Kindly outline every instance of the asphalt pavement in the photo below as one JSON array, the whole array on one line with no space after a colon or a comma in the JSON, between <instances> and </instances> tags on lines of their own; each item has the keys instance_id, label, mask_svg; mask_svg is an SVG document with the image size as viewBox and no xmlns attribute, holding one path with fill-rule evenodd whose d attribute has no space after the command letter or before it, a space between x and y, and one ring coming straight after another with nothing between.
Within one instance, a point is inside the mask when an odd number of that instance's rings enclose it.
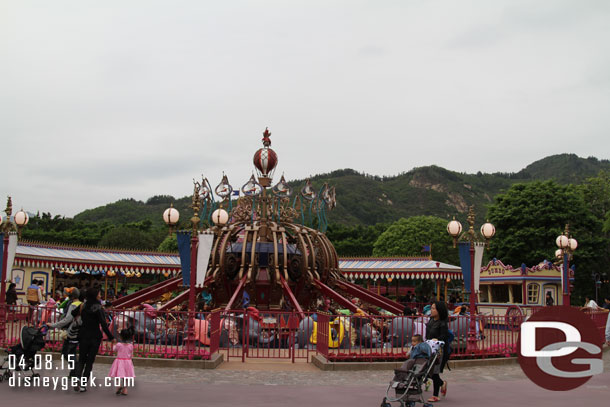
<instances>
[{"instance_id":1,"label":"asphalt pavement","mask_svg":"<svg viewBox=\"0 0 610 407\"><path fill-rule=\"evenodd\" d=\"M339 406L368 407L379 406L392 375L391 371L323 372L309 364L266 361L250 361L245 364L238 362L225 363L215 370L159 368L136 368L136 386L129 390L129 396L116 396L112 388L90 388L86 393L77 393L71 390L40 388L10 387L8 382L0 383L0 400L2 405L79 406L115 405L136 406L172 406L176 404L211 406L262 406L266 407L283 406ZM603 374L594 377L580 388L566 392L555 392L544 390L525 378L518 365L498 366L483 366L453 370L442 374L449 384L447 397L439 402L438 406L484 406L497 407L521 405L551 406L556 407L580 405L584 403L596 405L607 405L610 397L610 352L606 352L604 358L605 370ZM96 364L94 374L100 381L107 373L109 365ZM66 373L61 371L40 372L50 377L61 377Z\"/></svg>"}]
</instances>

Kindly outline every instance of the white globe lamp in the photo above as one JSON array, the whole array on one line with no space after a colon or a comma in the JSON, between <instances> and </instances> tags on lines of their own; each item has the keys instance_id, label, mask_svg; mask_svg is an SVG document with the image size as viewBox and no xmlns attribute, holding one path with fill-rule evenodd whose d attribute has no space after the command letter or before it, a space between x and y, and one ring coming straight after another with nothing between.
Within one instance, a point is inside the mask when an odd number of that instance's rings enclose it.
<instances>
[{"instance_id":1,"label":"white globe lamp","mask_svg":"<svg viewBox=\"0 0 610 407\"><path fill-rule=\"evenodd\" d=\"M576 240L577 239L571 238L569 239L568 240L568 245L570 250L573 251L578 247L578 244Z\"/></svg>"},{"instance_id":2,"label":"white globe lamp","mask_svg":"<svg viewBox=\"0 0 610 407\"><path fill-rule=\"evenodd\" d=\"M223 226L228 222L229 218L229 216L226 210L222 209L217 209L212 213L211 218L215 225L219 226Z\"/></svg>"},{"instance_id":3,"label":"white globe lamp","mask_svg":"<svg viewBox=\"0 0 610 407\"><path fill-rule=\"evenodd\" d=\"M569 240L567 236L563 235L561 235L556 238L556 244L560 249L564 249L568 248L569 244Z\"/></svg>"},{"instance_id":4,"label":"white globe lamp","mask_svg":"<svg viewBox=\"0 0 610 407\"><path fill-rule=\"evenodd\" d=\"M169 226L173 226L177 224L179 220L179 211L174 208L173 207L173 203L169 208L164 211L163 215L163 219L165 223Z\"/></svg>"},{"instance_id":5,"label":"white globe lamp","mask_svg":"<svg viewBox=\"0 0 610 407\"><path fill-rule=\"evenodd\" d=\"M480 230L482 235L487 239L491 239L495 234L495 229L494 225L488 222L482 225Z\"/></svg>"},{"instance_id":6,"label":"white globe lamp","mask_svg":"<svg viewBox=\"0 0 610 407\"><path fill-rule=\"evenodd\" d=\"M20 228L26 226L29 221L29 217L27 213L22 209L16 213L14 217L15 224Z\"/></svg>"},{"instance_id":7,"label":"white globe lamp","mask_svg":"<svg viewBox=\"0 0 610 407\"><path fill-rule=\"evenodd\" d=\"M458 237L459 235L462 231L462 226L460 222L454 219L448 223L447 228L448 233L453 237Z\"/></svg>"}]
</instances>

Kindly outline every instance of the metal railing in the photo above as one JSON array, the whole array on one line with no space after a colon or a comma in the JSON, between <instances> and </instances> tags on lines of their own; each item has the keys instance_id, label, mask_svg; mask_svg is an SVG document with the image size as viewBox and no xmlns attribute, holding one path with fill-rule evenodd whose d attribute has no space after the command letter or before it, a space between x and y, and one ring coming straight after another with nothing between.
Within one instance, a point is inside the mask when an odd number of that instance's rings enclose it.
<instances>
[{"instance_id":1,"label":"metal railing","mask_svg":"<svg viewBox=\"0 0 610 407\"><path fill-rule=\"evenodd\" d=\"M341 315L331 315L324 313L306 313L302 315L295 312L234 310L227 312L219 310L196 314L194 330L195 343L188 344L188 311L159 311L149 308L141 310L125 310L115 309L106 311L110 330L117 339L121 330L130 326L135 328L134 357L193 359L207 359L216 352L224 353L226 360L254 358L266 358L309 361L312 354L319 354L331 361L387 361L404 359L409 349L413 335L421 334L425 340L428 317ZM503 357L512 356L517 354L519 327L526 317L519 315L496 316L476 315L476 339L468 343L469 315L450 316L449 326L454 338L451 344L451 359ZM58 321L63 315L53 307L9 306L0 304L6 309L5 338L0 347L6 348L18 343L22 326L38 326ZM585 311L598 328L602 341L608 314L602 311ZM46 350L60 350L63 342L59 330L50 330L46 337ZM112 344L105 336L98 354L113 355Z\"/></svg>"},{"instance_id":2,"label":"metal railing","mask_svg":"<svg viewBox=\"0 0 610 407\"><path fill-rule=\"evenodd\" d=\"M121 331L131 326L136 331L133 339L134 347L134 357L196 359L209 359L210 355L217 351L219 347L220 319L220 310L204 313L198 313L195 322L195 341L191 347L187 346L188 312L145 310L125 310L116 309L105 311L109 330L115 338L119 339ZM6 348L19 343L22 326L40 326L57 322L65 316L54 307L14 305L0 305L6 308L5 338L0 347ZM50 329L45 337L46 345L45 350L57 351L61 349L65 336L62 329ZM103 333L103 338L98 355L114 355L113 347L107 336Z\"/></svg>"}]
</instances>

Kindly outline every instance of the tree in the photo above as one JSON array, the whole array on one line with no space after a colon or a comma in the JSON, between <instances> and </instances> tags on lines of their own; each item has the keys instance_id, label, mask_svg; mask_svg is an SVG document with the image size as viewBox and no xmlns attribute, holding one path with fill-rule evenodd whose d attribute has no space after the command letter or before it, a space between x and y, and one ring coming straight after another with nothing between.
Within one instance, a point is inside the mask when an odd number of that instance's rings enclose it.
<instances>
[{"instance_id":1,"label":"tree","mask_svg":"<svg viewBox=\"0 0 610 407\"><path fill-rule=\"evenodd\" d=\"M157 250L161 252L178 252L178 249L177 238L175 234L171 234L164 239L158 247Z\"/></svg>"},{"instance_id":2,"label":"tree","mask_svg":"<svg viewBox=\"0 0 610 407\"><path fill-rule=\"evenodd\" d=\"M575 285L575 296L580 297L586 293L590 294L592 287L591 271L602 272L604 267L604 237L602 233L602 220L594 215L586 205L582 191L578 187L571 185L560 185L552 181L513 185L506 193L497 195L495 203L489 207L488 218L496 226L496 234L490 244L490 252L505 263L517 267L523 263L529 266L536 265L545 259L553 261L556 248L555 238L564 231L565 224L569 224L571 234L579 241L579 246L574 255L573 262L576 266Z\"/></svg>"},{"instance_id":3,"label":"tree","mask_svg":"<svg viewBox=\"0 0 610 407\"><path fill-rule=\"evenodd\" d=\"M333 244L339 256L348 257L362 257L371 256L373 252L373 246L376 240L387 227L387 224L379 224L372 226L347 226L339 224L333 224L329 226L326 234Z\"/></svg>"},{"instance_id":4,"label":"tree","mask_svg":"<svg viewBox=\"0 0 610 407\"><path fill-rule=\"evenodd\" d=\"M459 264L458 254L457 249L453 249L452 244L452 239L448 234L446 229L447 225L447 221L438 217L430 216L414 216L416 217L403 218L389 226L387 230L380 235L374 245L373 256L421 256L423 245L431 245L432 255L435 260L451 264Z\"/></svg>"},{"instance_id":5,"label":"tree","mask_svg":"<svg viewBox=\"0 0 610 407\"><path fill-rule=\"evenodd\" d=\"M602 230L605 244L602 262L606 265L610 263L610 171L600 171L596 177L588 178L581 186L581 190L586 204L594 215L604 223ZM604 282L601 286L600 295L605 296L610 294L610 284Z\"/></svg>"},{"instance_id":6,"label":"tree","mask_svg":"<svg viewBox=\"0 0 610 407\"><path fill-rule=\"evenodd\" d=\"M111 228L100 240L97 246L104 247L138 250L156 250L163 239L162 230L150 230L150 224L146 223L149 221L144 221Z\"/></svg>"}]
</instances>

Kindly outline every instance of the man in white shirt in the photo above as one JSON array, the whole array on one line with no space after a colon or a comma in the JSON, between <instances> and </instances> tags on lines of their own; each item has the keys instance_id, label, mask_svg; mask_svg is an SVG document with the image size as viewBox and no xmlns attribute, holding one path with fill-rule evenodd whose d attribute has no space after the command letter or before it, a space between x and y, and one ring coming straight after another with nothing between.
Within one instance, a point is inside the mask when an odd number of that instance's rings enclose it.
<instances>
[{"instance_id":1,"label":"man in white shirt","mask_svg":"<svg viewBox=\"0 0 610 407\"><path fill-rule=\"evenodd\" d=\"M585 297L585 306L582 308L590 308L594 310L597 310L601 309L596 302L588 297Z\"/></svg>"}]
</instances>

